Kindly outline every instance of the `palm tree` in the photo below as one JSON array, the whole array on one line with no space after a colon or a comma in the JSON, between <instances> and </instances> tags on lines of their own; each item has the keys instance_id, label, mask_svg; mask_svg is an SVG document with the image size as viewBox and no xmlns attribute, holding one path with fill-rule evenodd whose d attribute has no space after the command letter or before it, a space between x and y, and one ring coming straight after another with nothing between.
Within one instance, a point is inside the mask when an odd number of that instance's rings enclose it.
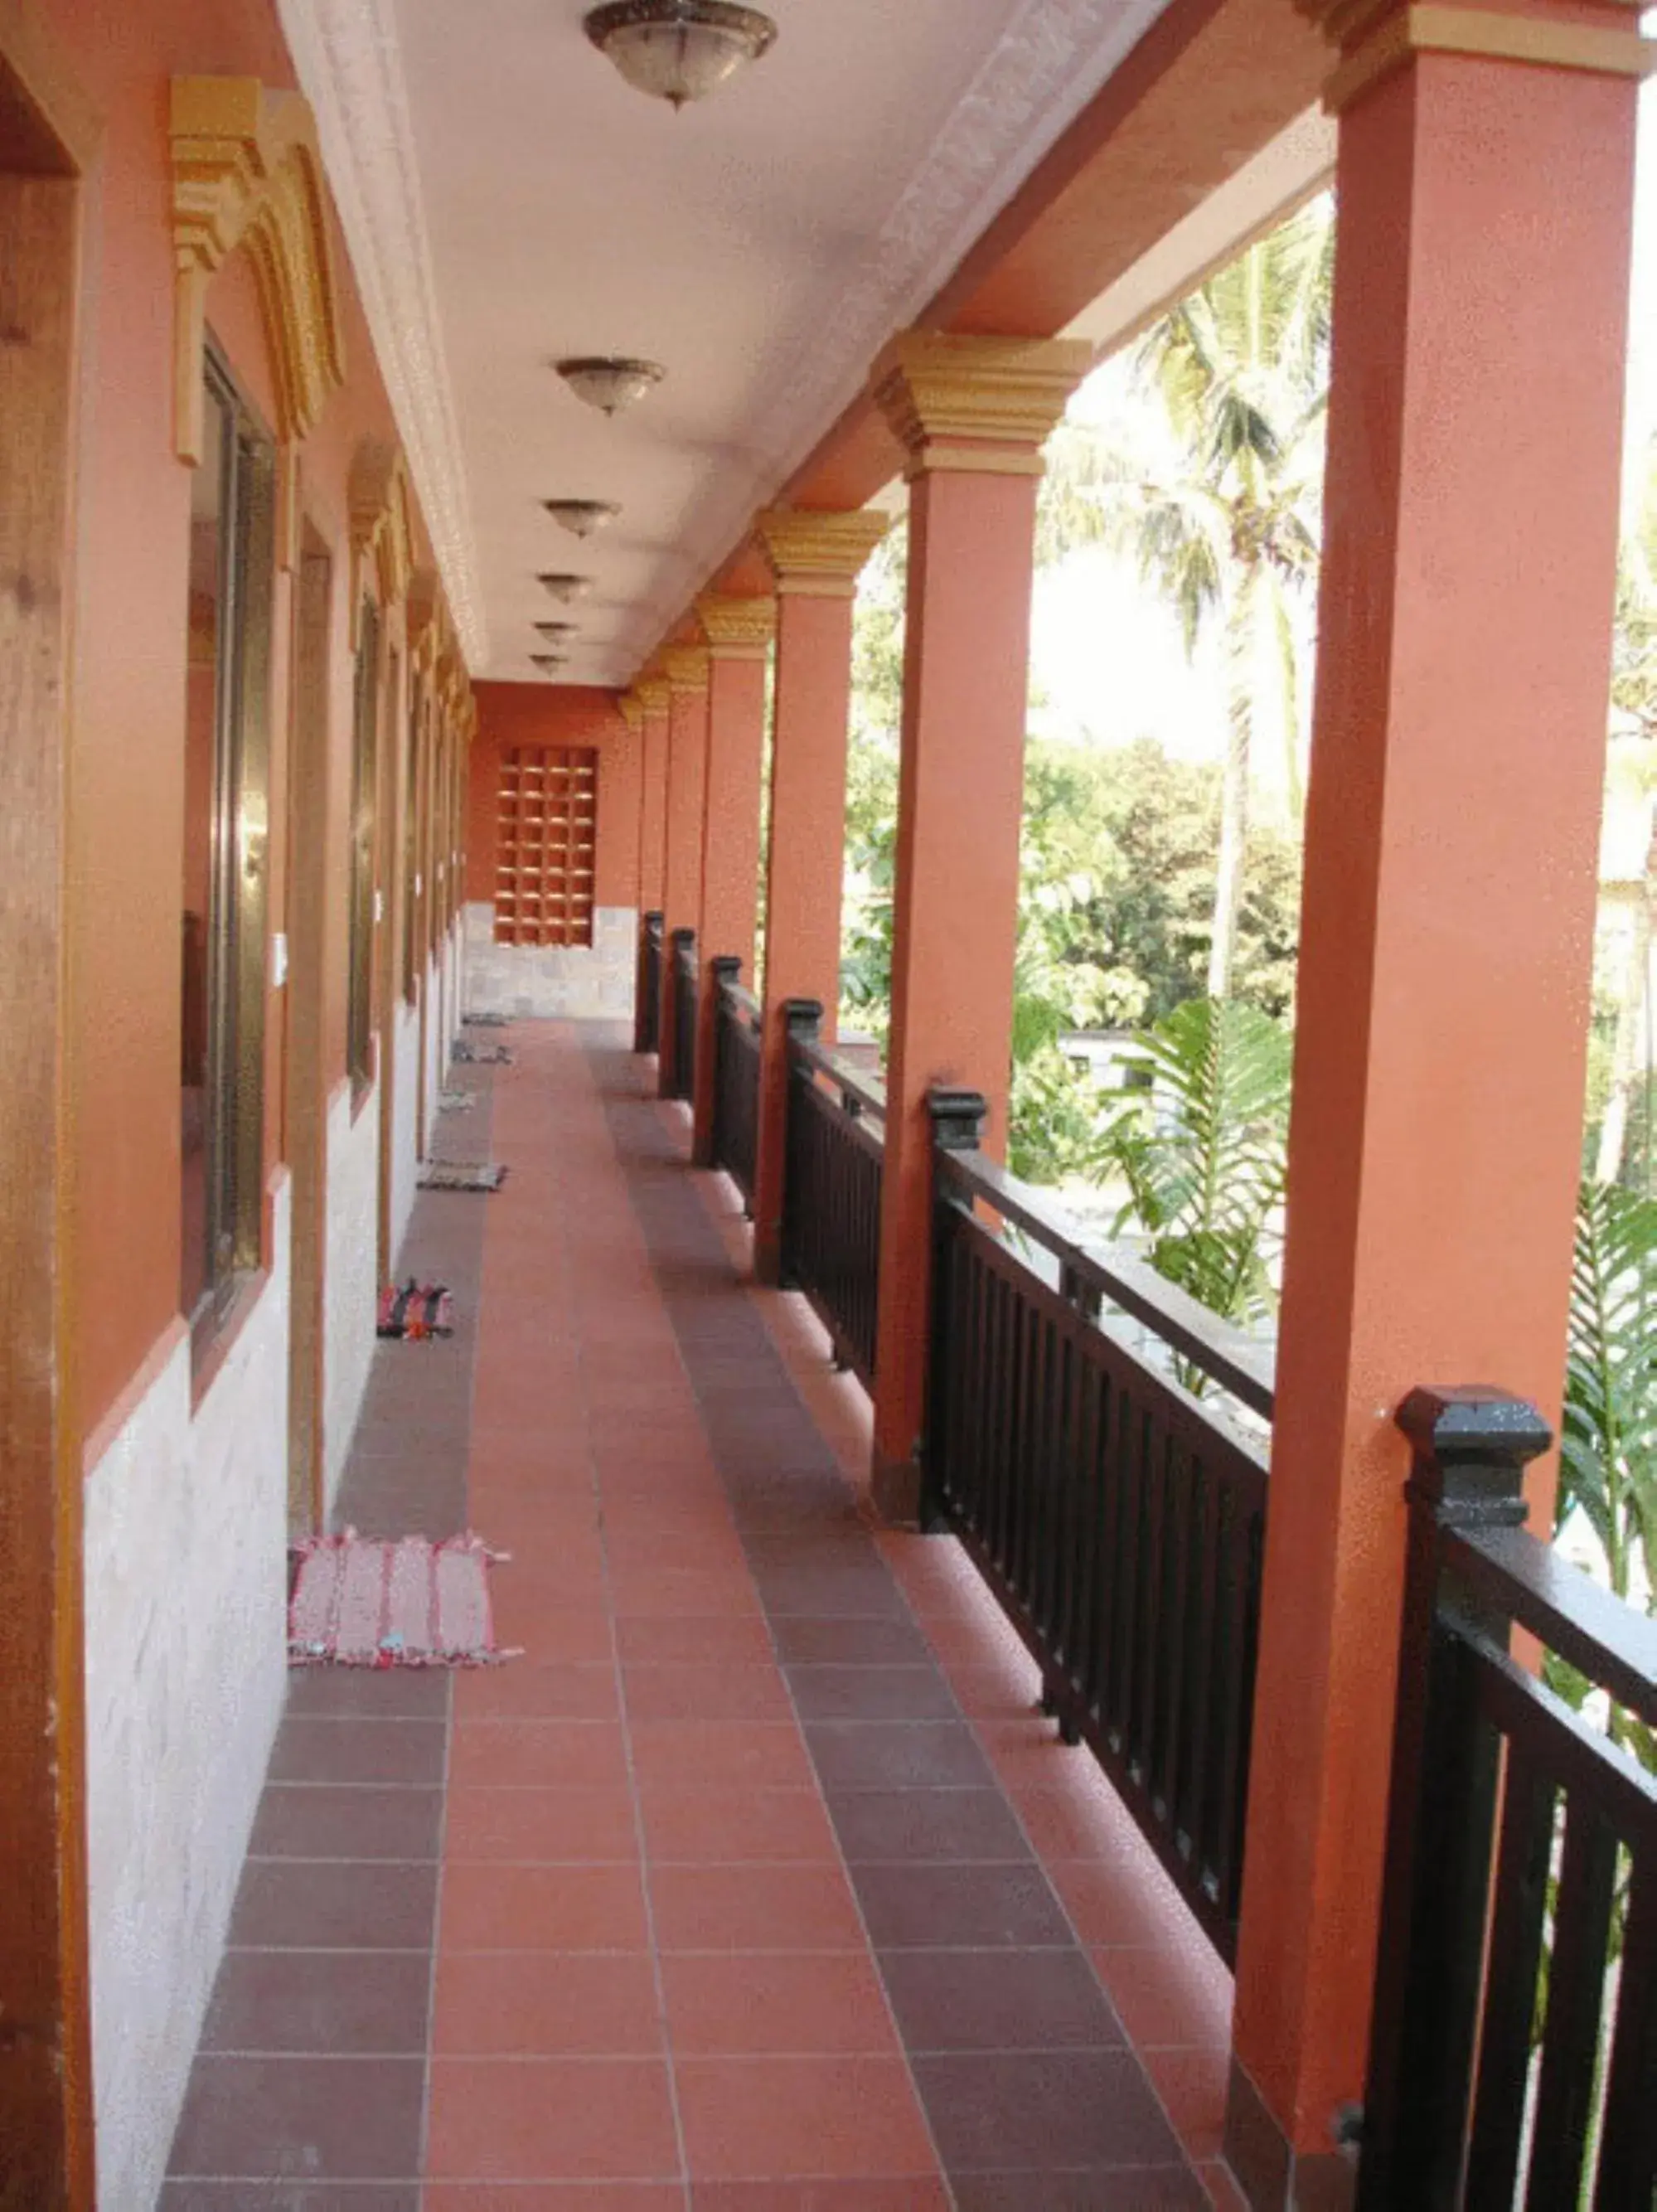
<instances>
[{"instance_id":1,"label":"palm tree","mask_svg":"<svg viewBox=\"0 0 1657 2212\"><path fill-rule=\"evenodd\" d=\"M1208 991L1216 999L1229 994L1247 845L1252 757L1264 667L1274 671L1290 812L1300 812L1298 636L1293 602L1315 575L1333 232L1329 203L1314 202L1208 281L1150 331L1137 352L1137 375L1160 399L1172 465L1132 453L1091 425L1067 422L1050 445L1039 553L1051 559L1081 544L1103 541L1129 552L1177 611L1188 654L1213 622L1223 623L1228 672L1229 724Z\"/></svg>"}]
</instances>

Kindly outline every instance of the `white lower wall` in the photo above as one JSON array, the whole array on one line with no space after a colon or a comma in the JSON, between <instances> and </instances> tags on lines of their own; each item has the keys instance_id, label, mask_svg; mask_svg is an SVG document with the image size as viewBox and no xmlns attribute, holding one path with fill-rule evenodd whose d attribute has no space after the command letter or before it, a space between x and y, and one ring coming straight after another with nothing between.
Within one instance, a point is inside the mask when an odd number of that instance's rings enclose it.
<instances>
[{"instance_id":1,"label":"white lower wall","mask_svg":"<svg viewBox=\"0 0 1657 2212\"><path fill-rule=\"evenodd\" d=\"M86 1478L84 1498L88 1900L99 2212L152 2212L221 1954L285 1689L290 1188L285 1179L276 1199L271 1277L193 1416L190 1344L183 1333Z\"/></svg>"},{"instance_id":2,"label":"white lower wall","mask_svg":"<svg viewBox=\"0 0 1657 2212\"><path fill-rule=\"evenodd\" d=\"M574 1019L626 1020L632 1017L637 959L638 911L630 908L601 908L595 909L592 947L529 947L497 945L494 939L494 908L486 902L469 903L465 909L465 1011Z\"/></svg>"},{"instance_id":3,"label":"white lower wall","mask_svg":"<svg viewBox=\"0 0 1657 2212\"><path fill-rule=\"evenodd\" d=\"M435 1120L447 1049L442 1030L446 1018L441 997L442 966L440 952L429 962L424 982L425 1027L425 1063L421 1074L424 1091L425 1126L428 1133L428 1152L431 1149L430 1138Z\"/></svg>"},{"instance_id":4,"label":"white lower wall","mask_svg":"<svg viewBox=\"0 0 1657 2212\"><path fill-rule=\"evenodd\" d=\"M419 1062L420 1030L418 1009L399 1000L395 1014L394 1083L391 1177L391 1249L393 1258L400 1249L416 1195L417 1158L417 1102L422 1072Z\"/></svg>"},{"instance_id":5,"label":"white lower wall","mask_svg":"<svg viewBox=\"0 0 1657 2212\"><path fill-rule=\"evenodd\" d=\"M376 1340L379 1128L377 1091L367 1092L354 1118L349 1081L337 1091L329 1106L324 1330L325 1510L331 1515L367 1384Z\"/></svg>"}]
</instances>

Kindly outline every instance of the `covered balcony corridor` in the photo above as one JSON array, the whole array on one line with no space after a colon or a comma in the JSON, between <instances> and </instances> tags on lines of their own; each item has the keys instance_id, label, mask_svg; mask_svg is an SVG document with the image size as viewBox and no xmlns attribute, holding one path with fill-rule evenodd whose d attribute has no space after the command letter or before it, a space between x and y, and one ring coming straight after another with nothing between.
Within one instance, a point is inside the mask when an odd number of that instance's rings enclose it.
<instances>
[{"instance_id":1,"label":"covered balcony corridor","mask_svg":"<svg viewBox=\"0 0 1657 2212\"><path fill-rule=\"evenodd\" d=\"M475 1529L512 1556L494 1571L497 1635L522 1656L472 1673L295 1671L162 2202L167 2212L522 2212L556 2205L926 2212L928 2208L1197 2208L1241 2203L1221 2165L1231 1983L1086 1751L1063 1747L1037 1710L1038 1674L954 1540L879 1532L865 1512L867 1404L797 1298L744 1280L745 1231L726 1180L689 1169L689 1120L610 1028L534 1022L506 1031L516 1064L464 1071L477 1103L441 1125L447 1150L490 1153L510 1170L500 1194L422 1194L401 1266L454 1286L458 1327L447 1343L380 1346L335 1519L381 1534Z\"/></svg>"}]
</instances>

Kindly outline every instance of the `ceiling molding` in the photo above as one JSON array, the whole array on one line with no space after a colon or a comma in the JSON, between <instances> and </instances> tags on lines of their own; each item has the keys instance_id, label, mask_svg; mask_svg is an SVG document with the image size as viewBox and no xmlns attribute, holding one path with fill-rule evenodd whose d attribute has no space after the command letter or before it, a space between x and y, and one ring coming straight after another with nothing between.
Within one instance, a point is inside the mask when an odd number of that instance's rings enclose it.
<instances>
[{"instance_id":1,"label":"ceiling molding","mask_svg":"<svg viewBox=\"0 0 1657 2212\"><path fill-rule=\"evenodd\" d=\"M699 587L731 551L756 508L767 505L864 386L871 363L889 338L909 325L943 287L969 249L1160 14L1167 0L1023 0L881 227L837 289L833 317L814 316L792 338L767 379L779 399L754 427L749 467L732 467L721 487L701 501L682 538ZM648 650L681 608L656 605L628 625L627 653L634 660Z\"/></svg>"},{"instance_id":2,"label":"ceiling molding","mask_svg":"<svg viewBox=\"0 0 1657 2212\"><path fill-rule=\"evenodd\" d=\"M393 0L279 0L280 14L300 83L314 112L322 153L387 391L465 657L474 671L488 665L489 639L464 464L448 374Z\"/></svg>"}]
</instances>

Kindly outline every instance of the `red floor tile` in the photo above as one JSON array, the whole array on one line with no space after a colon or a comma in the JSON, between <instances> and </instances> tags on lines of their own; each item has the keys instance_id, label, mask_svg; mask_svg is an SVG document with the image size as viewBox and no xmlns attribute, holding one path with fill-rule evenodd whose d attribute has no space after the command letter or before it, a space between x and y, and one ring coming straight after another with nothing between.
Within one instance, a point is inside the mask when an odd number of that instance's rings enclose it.
<instances>
[{"instance_id":1,"label":"red floor tile","mask_svg":"<svg viewBox=\"0 0 1657 2212\"><path fill-rule=\"evenodd\" d=\"M1154 2087L1188 2156L1199 2166L1219 2160L1222 2152L1230 2063L1229 2048L1223 2046L1192 2050L1144 2049L1141 2054Z\"/></svg>"},{"instance_id":2,"label":"red floor tile","mask_svg":"<svg viewBox=\"0 0 1657 2212\"><path fill-rule=\"evenodd\" d=\"M452 1861L444 1869L440 1936L444 1951L645 1951L649 1943L642 1880L637 1864L531 1865Z\"/></svg>"},{"instance_id":3,"label":"red floor tile","mask_svg":"<svg viewBox=\"0 0 1657 2212\"><path fill-rule=\"evenodd\" d=\"M427 2172L434 2180L674 2180L679 2176L679 2158L666 2066L652 2059L497 2060L434 2059L432 2064Z\"/></svg>"},{"instance_id":4,"label":"red floor tile","mask_svg":"<svg viewBox=\"0 0 1657 2212\"><path fill-rule=\"evenodd\" d=\"M765 1621L757 1613L742 1614L631 1616L616 1621L616 1642L624 1666L638 1663L676 1667L693 1664L769 1662L774 1658L772 1640Z\"/></svg>"},{"instance_id":5,"label":"red floor tile","mask_svg":"<svg viewBox=\"0 0 1657 2212\"><path fill-rule=\"evenodd\" d=\"M559 2184L428 2184L422 2192L423 2212L684 2212L686 2195L682 2185L586 2181Z\"/></svg>"},{"instance_id":6,"label":"red floor tile","mask_svg":"<svg viewBox=\"0 0 1657 2212\"><path fill-rule=\"evenodd\" d=\"M653 1962L644 1954L446 1953L437 1967L433 2051L441 2057L656 2056L663 2042Z\"/></svg>"},{"instance_id":7,"label":"red floor tile","mask_svg":"<svg viewBox=\"0 0 1657 2212\"><path fill-rule=\"evenodd\" d=\"M664 1952L866 1951L866 1938L848 1881L837 1865L756 1863L708 1865L652 1864L648 1878L657 1943Z\"/></svg>"},{"instance_id":8,"label":"red floor tile","mask_svg":"<svg viewBox=\"0 0 1657 2212\"><path fill-rule=\"evenodd\" d=\"M525 1656L506 1666L464 1670L456 1678L453 1711L458 1723L507 1718L609 1720L619 1716L620 1702L616 1668L610 1659L546 1663Z\"/></svg>"},{"instance_id":9,"label":"red floor tile","mask_svg":"<svg viewBox=\"0 0 1657 2212\"><path fill-rule=\"evenodd\" d=\"M835 2056L815 2057L680 2059L675 2069L687 2156L693 2179L791 2179L805 2177L846 2178L860 2174L937 2176L937 2164L907 2067L899 2058Z\"/></svg>"},{"instance_id":10,"label":"red floor tile","mask_svg":"<svg viewBox=\"0 0 1657 2212\"><path fill-rule=\"evenodd\" d=\"M629 1730L634 1770L645 1796L694 1790L707 1792L766 1788L808 1790L816 1786L812 1766L798 1728L791 1720L784 1723L702 1719L656 1720L634 1719Z\"/></svg>"},{"instance_id":11,"label":"red floor tile","mask_svg":"<svg viewBox=\"0 0 1657 2212\"><path fill-rule=\"evenodd\" d=\"M711 1794L695 1789L652 1791L643 1801L641 1814L646 1856L650 1862L737 1863L763 1861L839 1863L839 1851L821 1800L814 1790L769 1790Z\"/></svg>"},{"instance_id":12,"label":"red floor tile","mask_svg":"<svg viewBox=\"0 0 1657 2212\"><path fill-rule=\"evenodd\" d=\"M792 1722L793 1708L781 1672L775 1665L748 1661L684 1664L630 1663L623 1668L623 1683L628 1716L632 1722L720 1720L764 1723Z\"/></svg>"},{"instance_id":13,"label":"red floor tile","mask_svg":"<svg viewBox=\"0 0 1657 2212\"><path fill-rule=\"evenodd\" d=\"M452 1788L488 1787L605 1788L625 1791L628 1783L628 1743L619 1722L513 1718L488 1720L469 1717L456 1722L450 1753L450 1778Z\"/></svg>"},{"instance_id":14,"label":"red floor tile","mask_svg":"<svg viewBox=\"0 0 1657 2212\"><path fill-rule=\"evenodd\" d=\"M632 1796L626 1789L456 1788L450 1792L446 1850L448 1860L499 1860L527 1863L629 1861L637 1856L637 1833Z\"/></svg>"},{"instance_id":15,"label":"red floor tile","mask_svg":"<svg viewBox=\"0 0 1657 2212\"><path fill-rule=\"evenodd\" d=\"M665 1955L662 1968L670 2033L676 2059L725 2053L776 2057L836 2052L896 2055L898 2041L873 1961L853 1952L822 1954Z\"/></svg>"},{"instance_id":16,"label":"red floor tile","mask_svg":"<svg viewBox=\"0 0 1657 2212\"><path fill-rule=\"evenodd\" d=\"M1159 1945L1156 1948L1101 1949L1092 1954L1096 1969L1131 2039L1144 2052L1157 2048L1226 2050L1230 2039L1230 1984L1219 1964Z\"/></svg>"}]
</instances>

